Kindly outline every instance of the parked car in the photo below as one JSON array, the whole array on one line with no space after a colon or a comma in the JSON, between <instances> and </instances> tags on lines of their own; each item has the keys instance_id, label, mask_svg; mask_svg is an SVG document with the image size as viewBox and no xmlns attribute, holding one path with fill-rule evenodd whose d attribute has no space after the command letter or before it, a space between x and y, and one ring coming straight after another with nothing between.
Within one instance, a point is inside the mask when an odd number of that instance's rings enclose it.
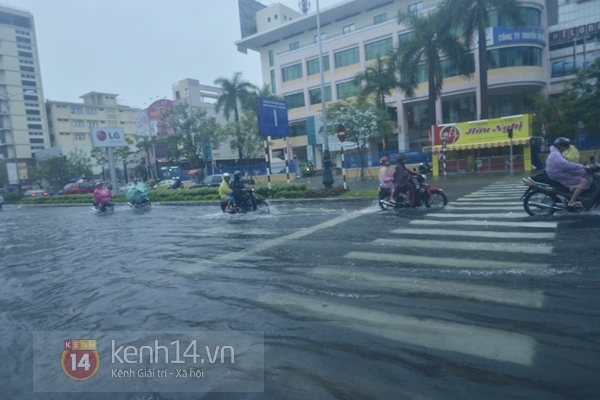
<instances>
[{"instance_id":1,"label":"parked car","mask_svg":"<svg viewBox=\"0 0 600 400\"><path fill-rule=\"evenodd\" d=\"M223 180L223 178L221 174L218 174L214 175L210 175L206 177L200 182L190 185L190 189L202 187L217 187L220 185Z\"/></svg>"},{"instance_id":2,"label":"parked car","mask_svg":"<svg viewBox=\"0 0 600 400\"><path fill-rule=\"evenodd\" d=\"M169 189L174 181L173 179L165 179L167 180L162 180L155 184L152 188L153 189Z\"/></svg>"},{"instance_id":3,"label":"parked car","mask_svg":"<svg viewBox=\"0 0 600 400\"><path fill-rule=\"evenodd\" d=\"M30 190L26 190L23 195L25 197L38 197L47 196L49 195L48 191L40 189L32 189Z\"/></svg>"},{"instance_id":4,"label":"parked car","mask_svg":"<svg viewBox=\"0 0 600 400\"><path fill-rule=\"evenodd\" d=\"M95 192L94 191L95 187L93 182L83 182L79 183L75 182L76 183L70 183L66 185L63 189L58 192L59 195L84 194L91 193Z\"/></svg>"},{"instance_id":5,"label":"parked car","mask_svg":"<svg viewBox=\"0 0 600 400\"><path fill-rule=\"evenodd\" d=\"M125 185L119 188L118 192L121 193L125 193L133 186L133 182L130 182ZM147 185L144 184L148 190L149 189L147 186Z\"/></svg>"}]
</instances>

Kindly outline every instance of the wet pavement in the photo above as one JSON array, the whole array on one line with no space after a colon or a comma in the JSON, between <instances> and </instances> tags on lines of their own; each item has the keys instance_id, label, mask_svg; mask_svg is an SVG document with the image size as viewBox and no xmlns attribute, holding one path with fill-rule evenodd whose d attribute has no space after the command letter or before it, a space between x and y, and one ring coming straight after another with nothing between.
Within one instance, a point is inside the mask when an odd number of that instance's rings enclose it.
<instances>
[{"instance_id":1,"label":"wet pavement","mask_svg":"<svg viewBox=\"0 0 600 400\"><path fill-rule=\"evenodd\" d=\"M272 202L271 214L223 215L216 205L190 206L156 205L145 214L118 205L113 214L97 215L87 207L6 207L0 214L0 339L0 348L6 361L0 364L0 398L13 399L276 399L383 398L406 399L503 399L512 398L575 399L598 398L600 363L600 273L597 244L600 227L600 213L561 215L541 220L526 216L520 204L519 176L493 175L431 179L431 183L445 189L452 203L444 210L429 211L425 209L381 212L371 199ZM32 331L165 331L264 331L264 393L168 393L62 394L32 393ZM350 188L376 188L376 181L348 182Z\"/></svg>"}]
</instances>

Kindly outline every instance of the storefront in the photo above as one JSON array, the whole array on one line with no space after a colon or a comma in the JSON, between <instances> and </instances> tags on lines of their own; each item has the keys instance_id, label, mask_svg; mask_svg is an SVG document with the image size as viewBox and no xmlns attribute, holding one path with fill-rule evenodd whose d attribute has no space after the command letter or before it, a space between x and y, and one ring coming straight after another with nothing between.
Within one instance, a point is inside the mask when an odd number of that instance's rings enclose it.
<instances>
[{"instance_id":1,"label":"storefront","mask_svg":"<svg viewBox=\"0 0 600 400\"><path fill-rule=\"evenodd\" d=\"M433 135L432 159L433 163L433 175L437 176L446 173L481 172L492 172L509 171L512 167L512 171L531 171L531 117L527 114L500 118L434 126ZM512 130L512 141L509 137L509 130ZM510 158L512 142L512 159Z\"/></svg>"}]
</instances>

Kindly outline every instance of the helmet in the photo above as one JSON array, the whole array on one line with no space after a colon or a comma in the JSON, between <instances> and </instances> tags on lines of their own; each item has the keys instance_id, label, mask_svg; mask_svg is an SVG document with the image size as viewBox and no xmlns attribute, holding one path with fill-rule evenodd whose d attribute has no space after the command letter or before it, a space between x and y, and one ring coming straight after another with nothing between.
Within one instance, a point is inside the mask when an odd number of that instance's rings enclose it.
<instances>
[{"instance_id":1,"label":"helmet","mask_svg":"<svg viewBox=\"0 0 600 400\"><path fill-rule=\"evenodd\" d=\"M399 155L398 157L397 155L396 161L399 162L405 163L405 157L401 155Z\"/></svg>"},{"instance_id":2,"label":"helmet","mask_svg":"<svg viewBox=\"0 0 600 400\"><path fill-rule=\"evenodd\" d=\"M235 171L234 174L234 178L240 178L241 176L241 171L237 170L239 171Z\"/></svg>"},{"instance_id":3,"label":"helmet","mask_svg":"<svg viewBox=\"0 0 600 400\"><path fill-rule=\"evenodd\" d=\"M383 163L389 162L389 161L388 157L385 156L380 159L380 164L385 164Z\"/></svg>"},{"instance_id":4,"label":"helmet","mask_svg":"<svg viewBox=\"0 0 600 400\"><path fill-rule=\"evenodd\" d=\"M223 174L223 178L225 179L229 179L230 178L230 174L226 172Z\"/></svg>"},{"instance_id":5,"label":"helmet","mask_svg":"<svg viewBox=\"0 0 600 400\"><path fill-rule=\"evenodd\" d=\"M554 142L554 146L557 147L565 146L566 147L570 146L570 141L568 138L562 137L558 137Z\"/></svg>"},{"instance_id":6,"label":"helmet","mask_svg":"<svg viewBox=\"0 0 600 400\"><path fill-rule=\"evenodd\" d=\"M95 186L97 187L101 187L102 185L102 183L100 182L96 182Z\"/></svg>"}]
</instances>

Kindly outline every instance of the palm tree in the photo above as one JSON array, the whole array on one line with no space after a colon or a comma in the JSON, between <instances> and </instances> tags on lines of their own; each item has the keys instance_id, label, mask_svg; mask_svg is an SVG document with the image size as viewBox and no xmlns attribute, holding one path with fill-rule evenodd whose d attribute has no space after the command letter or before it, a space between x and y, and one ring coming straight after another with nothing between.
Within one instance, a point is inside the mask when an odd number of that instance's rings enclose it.
<instances>
[{"instance_id":1,"label":"palm tree","mask_svg":"<svg viewBox=\"0 0 600 400\"><path fill-rule=\"evenodd\" d=\"M443 9L439 9L424 16L413 13L399 11L397 19L399 24L405 23L412 29L411 36L408 40L401 42L395 50L391 62L400 76L399 87L409 97L413 97L420 82L419 76L424 68L427 72L428 90L428 102L430 125L436 125L436 117L435 104L442 91L444 70L443 65L443 59L447 58L453 63L461 67L461 74L467 76L471 74L467 64L468 58L468 50L460 40L452 32L452 22L448 20L446 13Z\"/></svg>"},{"instance_id":2,"label":"palm tree","mask_svg":"<svg viewBox=\"0 0 600 400\"><path fill-rule=\"evenodd\" d=\"M241 132L239 132L240 111L238 107L238 101L240 105L244 103L249 93L256 90L255 86L249 82L242 79L242 72L235 72L230 80L224 77L217 78L214 82L215 84L220 86L222 90L222 94L218 98L215 109L217 113L222 110L226 119L229 121L232 111L234 115L234 120L238 129L236 133L239 138L241 136ZM238 147L238 153L240 160L242 160L243 154L242 149Z\"/></svg>"},{"instance_id":3,"label":"palm tree","mask_svg":"<svg viewBox=\"0 0 600 400\"><path fill-rule=\"evenodd\" d=\"M262 88L257 88L253 91L249 92L242 107L245 110L252 110L256 112L257 108L257 99L260 98L283 100L283 98L277 95L272 92L270 84L263 84Z\"/></svg>"},{"instance_id":4,"label":"palm tree","mask_svg":"<svg viewBox=\"0 0 600 400\"><path fill-rule=\"evenodd\" d=\"M388 62L378 57L375 64L366 68L365 70L357 73L354 78L354 83L357 85L362 85L362 94L367 97L371 95L375 95L378 106L385 111L386 107L385 99L387 96L391 96L391 92L398 84L395 73L393 68L390 67Z\"/></svg>"},{"instance_id":5,"label":"palm tree","mask_svg":"<svg viewBox=\"0 0 600 400\"><path fill-rule=\"evenodd\" d=\"M486 37L486 29L491 26L488 11L493 9L497 10L498 14L509 18L515 26L522 26L524 21L518 1L514 0L448 0L447 6L449 10L447 14L454 22L458 26L464 26L465 30L464 35L469 45L474 41L475 35L478 35L478 52L480 104L480 119L487 119L489 115L488 104L488 63Z\"/></svg>"}]
</instances>

